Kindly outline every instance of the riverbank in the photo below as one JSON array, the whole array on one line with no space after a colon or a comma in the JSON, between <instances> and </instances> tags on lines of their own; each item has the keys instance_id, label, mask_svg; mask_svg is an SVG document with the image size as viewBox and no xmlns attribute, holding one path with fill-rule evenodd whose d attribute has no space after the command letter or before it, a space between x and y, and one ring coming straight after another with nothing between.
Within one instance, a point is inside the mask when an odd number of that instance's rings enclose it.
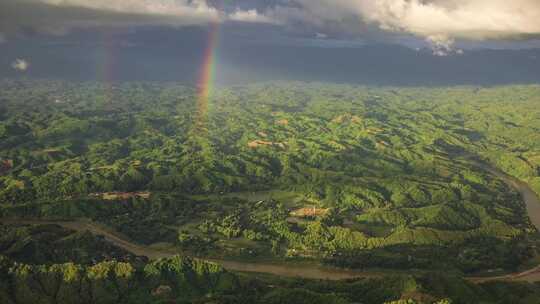
<instances>
[{"instance_id":1,"label":"riverbank","mask_svg":"<svg viewBox=\"0 0 540 304\"><path fill-rule=\"evenodd\" d=\"M388 274L387 272L365 271L359 271L312 265L307 266L290 263L263 263L210 259L210 261L218 263L228 270L240 272L263 273L279 276L310 279L333 280L373 277L380 277ZM78 232L88 231L94 234L103 236L105 240L137 256L144 256L150 259L158 259L183 253L170 249L158 249L137 244L108 227L90 221L82 220L69 221L17 219L0 219L1 224L25 224L34 225L55 224ZM483 162L477 162L483 169L496 176L520 193L525 203L532 224L540 231L540 200L534 191L525 183ZM468 277L467 279L476 283L498 280L511 281L521 281L536 282L540 281L540 265L528 270L504 275L480 277Z\"/></svg>"}]
</instances>

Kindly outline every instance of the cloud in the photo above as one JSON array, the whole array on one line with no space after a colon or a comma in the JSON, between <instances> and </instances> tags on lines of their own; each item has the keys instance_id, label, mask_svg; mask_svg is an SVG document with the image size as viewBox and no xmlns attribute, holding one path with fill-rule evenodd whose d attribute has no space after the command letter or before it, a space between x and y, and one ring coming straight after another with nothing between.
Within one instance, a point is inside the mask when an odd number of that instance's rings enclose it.
<instances>
[{"instance_id":1,"label":"cloud","mask_svg":"<svg viewBox=\"0 0 540 304\"><path fill-rule=\"evenodd\" d=\"M344 17L347 13L343 6L334 6L331 1L324 0L314 0L310 1L304 0L297 0L291 4L296 4L294 5L278 5L265 10L264 15L283 24L303 25L312 26L323 28L328 25L328 21L343 21Z\"/></svg>"},{"instance_id":2,"label":"cloud","mask_svg":"<svg viewBox=\"0 0 540 304\"><path fill-rule=\"evenodd\" d=\"M375 25L380 30L393 33L410 34L424 38L437 48L441 50L450 49L457 39L477 41L505 39L526 39L540 35L540 1L536 0L293 0L296 6L282 6L271 9L268 13L277 19L287 20L293 23L300 21L309 23L315 26L322 27L332 24L338 24L345 30L356 29L360 32L368 30L370 26Z\"/></svg>"},{"instance_id":3,"label":"cloud","mask_svg":"<svg viewBox=\"0 0 540 304\"><path fill-rule=\"evenodd\" d=\"M60 35L65 34L74 29L81 28L114 27L127 28L139 26L168 26L177 27L195 25L202 25L214 22L222 22L229 20L248 22L261 22L268 23L272 21L265 16L260 15L254 10L236 10L230 15L209 4L204 0L0 0L0 31L7 32L18 32L29 30Z\"/></svg>"},{"instance_id":4,"label":"cloud","mask_svg":"<svg viewBox=\"0 0 540 304\"><path fill-rule=\"evenodd\" d=\"M239 10L237 9L236 11L230 14L229 13L228 19L234 21L244 22L257 23L262 23L276 24L280 23L276 20L268 16L260 14L255 9L245 10Z\"/></svg>"},{"instance_id":5,"label":"cloud","mask_svg":"<svg viewBox=\"0 0 540 304\"><path fill-rule=\"evenodd\" d=\"M424 38L436 45L445 48L453 44L454 39L479 40L509 38L517 38L521 36L536 35L540 34L540 2L536 0L442 0L434 1L406 0L378 0L376 1L349 1L358 3L358 12L366 21L378 24L382 29L386 30L410 33Z\"/></svg>"},{"instance_id":6,"label":"cloud","mask_svg":"<svg viewBox=\"0 0 540 304\"><path fill-rule=\"evenodd\" d=\"M28 70L30 66L30 64L27 60L23 59L17 59L12 63L11 67L16 70L22 72L24 72Z\"/></svg>"},{"instance_id":7,"label":"cloud","mask_svg":"<svg viewBox=\"0 0 540 304\"><path fill-rule=\"evenodd\" d=\"M8 33L15 33L31 31L43 32L53 34L64 34L76 28L111 27L129 27L143 25L162 25L177 26L203 24L210 22L219 18L217 11L203 4L171 1L118 0L87 0L0 0L0 32Z\"/></svg>"},{"instance_id":8,"label":"cloud","mask_svg":"<svg viewBox=\"0 0 540 304\"><path fill-rule=\"evenodd\" d=\"M5 34L0 33L0 44L5 43L7 40L5 36L3 35Z\"/></svg>"},{"instance_id":9,"label":"cloud","mask_svg":"<svg viewBox=\"0 0 540 304\"><path fill-rule=\"evenodd\" d=\"M75 28L151 26L155 25L176 27L229 21L253 23L280 24L296 33L303 31L304 36L312 36L322 32L333 38L354 37L380 38L417 36L428 41L437 52L448 52L453 49L455 41L467 40L474 41L519 39L526 40L540 37L540 0L271 0L238 0L225 5L225 9L219 9L212 5L216 0L0 0L0 32L11 36L11 32L36 31L58 34L64 34Z\"/></svg>"},{"instance_id":10,"label":"cloud","mask_svg":"<svg viewBox=\"0 0 540 304\"><path fill-rule=\"evenodd\" d=\"M207 5L206 1L197 0L193 1L183 0L156 0L152 1L144 0L32 0L35 2L39 2L53 6L60 7L76 7L113 12L135 14L172 16L196 18L211 18L217 16L217 10Z\"/></svg>"}]
</instances>

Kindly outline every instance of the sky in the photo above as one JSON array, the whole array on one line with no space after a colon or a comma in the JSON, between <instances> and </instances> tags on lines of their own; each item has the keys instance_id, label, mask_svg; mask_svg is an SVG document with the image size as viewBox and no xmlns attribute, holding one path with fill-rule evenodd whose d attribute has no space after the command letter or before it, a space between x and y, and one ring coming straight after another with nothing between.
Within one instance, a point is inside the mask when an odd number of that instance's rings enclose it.
<instances>
[{"instance_id":1,"label":"sky","mask_svg":"<svg viewBox=\"0 0 540 304\"><path fill-rule=\"evenodd\" d=\"M241 82L247 79L267 79L282 78L320 80L353 81L369 81L366 69L379 81L409 71L418 71L418 78L430 79L453 72L441 81L459 77L473 62L472 81L481 82L492 77L494 64L500 73L526 76L513 79L500 74L498 82L534 82L540 79L537 71L540 43L540 1L534 0L236 0L0 0L0 76L31 75L38 77L99 78L99 68L110 77L122 79L124 74L133 76L133 62L140 62L138 73L150 78L159 73L169 80L193 79L207 44L210 29L219 28L219 42L215 46L217 74ZM455 69L461 64L463 69Z\"/></svg>"}]
</instances>

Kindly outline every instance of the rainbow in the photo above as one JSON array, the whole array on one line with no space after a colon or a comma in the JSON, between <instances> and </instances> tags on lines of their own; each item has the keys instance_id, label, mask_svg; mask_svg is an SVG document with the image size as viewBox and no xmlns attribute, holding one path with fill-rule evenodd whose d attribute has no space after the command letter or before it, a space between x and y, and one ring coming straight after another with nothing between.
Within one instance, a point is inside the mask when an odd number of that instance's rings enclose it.
<instances>
[{"instance_id":1,"label":"rainbow","mask_svg":"<svg viewBox=\"0 0 540 304\"><path fill-rule=\"evenodd\" d=\"M197 83L197 101L196 105L197 109L196 115L195 128L200 131L204 131L208 112L209 100L212 94L214 82L217 48L219 37L219 21L211 22L208 36L208 40L204 54L202 68Z\"/></svg>"},{"instance_id":2,"label":"rainbow","mask_svg":"<svg viewBox=\"0 0 540 304\"><path fill-rule=\"evenodd\" d=\"M113 92L113 84L115 80L115 74L114 76L115 66L115 57L117 53L117 45L114 40L114 33L109 32L105 32L101 34L101 46L97 55L97 62L101 64L96 65L96 76L98 80L102 83L103 89L104 102L106 107L110 108L114 99Z\"/></svg>"}]
</instances>

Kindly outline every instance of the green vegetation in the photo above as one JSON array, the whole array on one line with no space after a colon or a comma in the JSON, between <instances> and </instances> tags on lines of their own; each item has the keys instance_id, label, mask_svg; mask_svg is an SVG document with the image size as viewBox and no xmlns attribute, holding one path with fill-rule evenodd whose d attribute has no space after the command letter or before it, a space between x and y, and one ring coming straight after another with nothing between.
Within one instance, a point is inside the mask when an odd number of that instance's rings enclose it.
<instances>
[{"instance_id":1,"label":"green vegetation","mask_svg":"<svg viewBox=\"0 0 540 304\"><path fill-rule=\"evenodd\" d=\"M270 276L259 276L255 277L242 274L236 275L225 271L216 264L177 256L146 263L132 263L109 261L89 266L71 263L46 265L31 265L18 263L0 256L0 302L8 304L17 303L97 303L101 304L116 303L215 303L219 304L236 303L262 303L266 304L283 303L299 304L328 303L340 304L355 303L380 304L443 304L456 303L471 304L490 303L535 304L540 296L540 285L521 283L490 283L475 285L456 277L434 273L428 276L390 276L382 278L362 279L337 282L278 278Z\"/></svg>"},{"instance_id":2,"label":"green vegetation","mask_svg":"<svg viewBox=\"0 0 540 304\"><path fill-rule=\"evenodd\" d=\"M188 303L192 300L233 291L238 285L237 278L233 275L224 271L219 265L201 261L184 258L177 256L172 258L158 260L147 264L137 265L123 262L109 261L103 262L90 266L83 266L73 263L46 265L31 265L15 263L5 258L0 257L1 278L0 283L0 302L5 303L163 303L176 299L181 303Z\"/></svg>"},{"instance_id":3,"label":"green vegetation","mask_svg":"<svg viewBox=\"0 0 540 304\"><path fill-rule=\"evenodd\" d=\"M136 257L127 252L116 247L110 244L103 239L95 236L89 232L74 232L56 225L38 225L34 226L26 225L0 225L0 254L8 257L20 262L34 264L61 263L66 263L71 262L83 264L91 264L114 259L126 261L135 261Z\"/></svg>"},{"instance_id":4,"label":"green vegetation","mask_svg":"<svg viewBox=\"0 0 540 304\"><path fill-rule=\"evenodd\" d=\"M196 89L169 83L128 83L111 86L93 83L71 83L51 81L4 81L0 82L0 218L87 219L106 225L141 244L166 246L193 256L260 260L307 260L351 268L423 269L469 273L518 269L537 258L535 232L519 194L482 164L487 163L526 182L540 194L540 86L421 88L366 87L343 85L292 83L273 83L217 89L212 96L203 126L196 122ZM0 252L19 262L40 264L74 262L84 265L107 260L107 256L129 262L134 258L105 247L103 239L47 227L1 227ZM268 303L282 303L281 297L311 299L312 303L344 303L352 298L338 295L331 300L317 290L289 289L283 294L265 293ZM35 246L42 241L49 242L51 248Z\"/></svg>"}]
</instances>

